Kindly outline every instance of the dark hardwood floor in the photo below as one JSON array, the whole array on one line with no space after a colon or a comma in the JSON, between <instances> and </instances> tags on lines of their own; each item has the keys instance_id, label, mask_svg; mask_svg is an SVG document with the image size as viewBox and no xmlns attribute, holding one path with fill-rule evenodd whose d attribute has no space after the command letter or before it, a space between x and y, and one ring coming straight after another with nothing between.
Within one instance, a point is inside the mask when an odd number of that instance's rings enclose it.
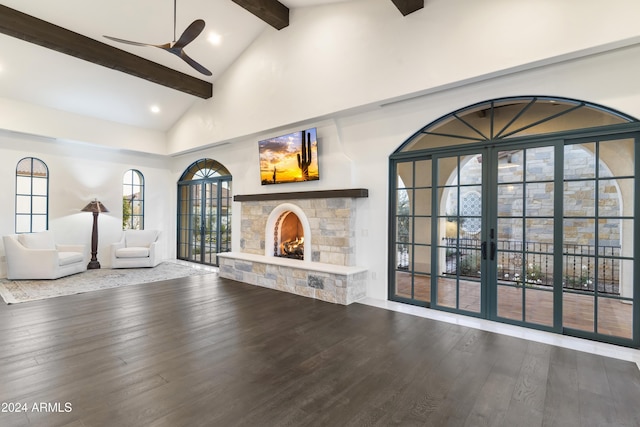
<instances>
[{"instance_id":1,"label":"dark hardwood floor","mask_svg":"<svg viewBox=\"0 0 640 427\"><path fill-rule=\"evenodd\" d=\"M357 304L345 307L226 280L213 274L0 307L0 402L3 410L15 410L16 403L27 412L0 412L0 426L391 426L640 426L640 372L635 364Z\"/></svg>"}]
</instances>

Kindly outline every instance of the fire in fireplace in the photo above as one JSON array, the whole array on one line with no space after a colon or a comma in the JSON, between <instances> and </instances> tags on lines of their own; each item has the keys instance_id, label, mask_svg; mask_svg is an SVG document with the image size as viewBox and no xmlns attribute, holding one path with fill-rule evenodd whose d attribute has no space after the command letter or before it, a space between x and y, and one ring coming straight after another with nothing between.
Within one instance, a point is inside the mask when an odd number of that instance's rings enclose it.
<instances>
[{"instance_id":1,"label":"fire in fireplace","mask_svg":"<svg viewBox=\"0 0 640 427\"><path fill-rule=\"evenodd\" d=\"M304 260L304 232L302 224L295 213L289 211L281 214L278 221L276 223L276 227L274 231L274 256Z\"/></svg>"},{"instance_id":2,"label":"fire in fireplace","mask_svg":"<svg viewBox=\"0 0 640 427\"><path fill-rule=\"evenodd\" d=\"M293 241L289 240L282 243L282 253L287 257L299 259L304 259L304 237L299 238L297 237Z\"/></svg>"}]
</instances>

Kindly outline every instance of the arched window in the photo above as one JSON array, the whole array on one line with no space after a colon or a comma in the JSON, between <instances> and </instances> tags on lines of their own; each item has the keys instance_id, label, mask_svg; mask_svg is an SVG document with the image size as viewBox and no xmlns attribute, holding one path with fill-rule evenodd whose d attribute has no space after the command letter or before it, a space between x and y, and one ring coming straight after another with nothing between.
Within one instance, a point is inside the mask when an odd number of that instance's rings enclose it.
<instances>
[{"instance_id":1,"label":"arched window","mask_svg":"<svg viewBox=\"0 0 640 427\"><path fill-rule=\"evenodd\" d=\"M36 158L28 157L19 161L16 168L16 174L15 229L16 233L26 233L48 230L48 181L49 177L47 165L42 161Z\"/></svg>"},{"instance_id":2,"label":"arched window","mask_svg":"<svg viewBox=\"0 0 640 427\"><path fill-rule=\"evenodd\" d=\"M137 170L132 169L125 172L123 176L123 197L122 224L124 230L131 229L135 229L140 230L144 229L144 176Z\"/></svg>"}]
</instances>

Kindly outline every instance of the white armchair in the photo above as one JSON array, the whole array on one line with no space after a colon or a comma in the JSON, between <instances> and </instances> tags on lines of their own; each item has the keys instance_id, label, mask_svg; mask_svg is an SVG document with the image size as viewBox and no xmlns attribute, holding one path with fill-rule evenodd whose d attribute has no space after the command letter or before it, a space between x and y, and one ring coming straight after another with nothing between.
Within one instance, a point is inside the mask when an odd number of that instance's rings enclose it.
<instances>
[{"instance_id":1,"label":"white armchair","mask_svg":"<svg viewBox=\"0 0 640 427\"><path fill-rule=\"evenodd\" d=\"M125 268L154 267L160 263L158 251L158 239L160 235L160 231L156 230L125 230L121 241L111 245L111 268Z\"/></svg>"},{"instance_id":2,"label":"white armchair","mask_svg":"<svg viewBox=\"0 0 640 427\"><path fill-rule=\"evenodd\" d=\"M7 266L7 278L11 280L22 279L30 279L34 280L45 279L55 279L87 270L88 253L85 245L61 245L55 243L53 233L48 231L34 233L18 234L3 236L3 240Z\"/></svg>"}]
</instances>

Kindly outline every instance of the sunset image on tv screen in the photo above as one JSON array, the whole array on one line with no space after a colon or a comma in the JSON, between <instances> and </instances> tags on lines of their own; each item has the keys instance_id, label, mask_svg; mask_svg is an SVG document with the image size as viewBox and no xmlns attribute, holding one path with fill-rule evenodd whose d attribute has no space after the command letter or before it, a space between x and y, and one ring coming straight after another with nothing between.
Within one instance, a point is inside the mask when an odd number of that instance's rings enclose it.
<instances>
[{"instance_id":1,"label":"sunset image on tv screen","mask_svg":"<svg viewBox=\"0 0 640 427\"><path fill-rule=\"evenodd\" d=\"M259 142L261 181L263 185L319 180L318 163L318 145L316 135L316 128L306 130L264 140Z\"/></svg>"}]
</instances>

